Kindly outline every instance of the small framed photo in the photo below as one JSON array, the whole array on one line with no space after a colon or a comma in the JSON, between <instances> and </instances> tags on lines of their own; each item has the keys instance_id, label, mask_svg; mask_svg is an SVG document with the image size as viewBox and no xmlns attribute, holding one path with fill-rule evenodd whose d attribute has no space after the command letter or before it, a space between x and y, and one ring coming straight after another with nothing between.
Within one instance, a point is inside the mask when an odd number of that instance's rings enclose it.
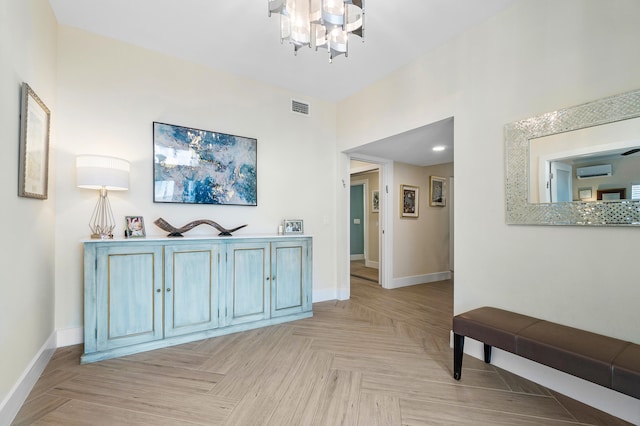
<instances>
[{"instance_id":1,"label":"small framed photo","mask_svg":"<svg viewBox=\"0 0 640 426\"><path fill-rule=\"evenodd\" d=\"M126 222L125 227L125 238L141 238L146 236L144 221L142 216L126 216L125 218Z\"/></svg>"},{"instance_id":2,"label":"small framed photo","mask_svg":"<svg viewBox=\"0 0 640 426\"><path fill-rule=\"evenodd\" d=\"M401 202L401 217L410 217L417 218L419 213L419 188L415 186L405 185L401 185L401 190L400 194Z\"/></svg>"},{"instance_id":3,"label":"small framed photo","mask_svg":"<svg viewBox=\"0 0 640 426\"><path fill-rule=\"evenodd\" d=\"M27 83L22 83L22 96L20 132L18 194L21 197L41 199L48 199L48 170L50 115L50 111Z\"/></svg>"},{"instance_id":4,"label":"small framed photo","mask_svg":"<svg viewBox=\"0 0 640 426\"><path fill-rule=\"evenodd\" d=\"M283 222L284 234L303 234L303 220L295 219L285 219Z\"/></svg>"},{"instance_id":5,"label":"small framed photo","mask_svg":"<svg viewBox=\"0 0 640 426\"><path fill-rule=\"evenodd\" d=\"M434 176L430 176L430 206L446 206L445 187L446 179L442 177Z\"/></svg>"},{"instance_id":6,"label":"small framed photo","mask_svg":"<svg viewBox=\"0 0 640 426\"><path fill-rule=\"evenodd\" d=\"M372 191L372 205L371 212L374 213L379 213L379 191L375 190L376 191Z\"/></svg>"},{"instance_id":7,"label":"small framed photo","mask_svg":"<svg viewBox=\"0 0 640 426\"><path fill-rule=\"evenodd\" d=\"M579 191L579 197L581 200L588 199L592 198L592 188L580 188Z\"/></svg>"}]
</instances>

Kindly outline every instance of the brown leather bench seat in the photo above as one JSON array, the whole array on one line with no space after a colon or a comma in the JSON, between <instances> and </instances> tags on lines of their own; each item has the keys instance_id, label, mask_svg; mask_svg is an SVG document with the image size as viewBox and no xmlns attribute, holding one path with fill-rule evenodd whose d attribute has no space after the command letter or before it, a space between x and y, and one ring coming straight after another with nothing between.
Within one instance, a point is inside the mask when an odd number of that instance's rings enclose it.
<instances>
[{"instance_id":1,"label":"brown leather bench seat","mask_svg":"<svg viewBox=\"0 0 640 426\"><path fill-rule=\"evenodd\" d=\"M640 345L617 339L492 307L482 307L453 317L454 347L454 378L460 381L465 336L484 343L485 362L491 363L491 347L496 347L603 386L607 387L635 398L640 398Z\"/></svg>"}]
</instances>

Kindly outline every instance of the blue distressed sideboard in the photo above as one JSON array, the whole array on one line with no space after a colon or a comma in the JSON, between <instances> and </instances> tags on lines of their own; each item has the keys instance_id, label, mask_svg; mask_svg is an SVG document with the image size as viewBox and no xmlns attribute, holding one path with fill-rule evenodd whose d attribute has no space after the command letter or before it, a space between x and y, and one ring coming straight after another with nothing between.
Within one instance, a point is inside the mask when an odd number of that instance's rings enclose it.
<instances>
[{"instance_id":1,"label":"blue distressed sideboard","mask_svg":"<svg viewBox=\"0 0 640 426\"><path fill-rule=\"evenodd\" d=\"M284 236L122 239L108 240L88 240L84 242L84 353L81 358L81 363L87 363L299 319L312 317L312 238L308 236Z\"/></svg>"}]
</instances>

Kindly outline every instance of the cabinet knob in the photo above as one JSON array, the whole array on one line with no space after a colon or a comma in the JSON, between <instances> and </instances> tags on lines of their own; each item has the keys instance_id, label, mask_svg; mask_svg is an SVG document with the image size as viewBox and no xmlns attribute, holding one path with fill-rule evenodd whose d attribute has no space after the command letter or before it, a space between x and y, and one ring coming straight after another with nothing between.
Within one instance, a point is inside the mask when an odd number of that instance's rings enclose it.
<instances>
[{"instance_id":1,"label":"cabinet knob","mask_svg":"<svg viewBox=\"0 0 640 426\"><path fill-rule=\"evenodd\" d=\"M276 276L273 276L272 279L274 282L276 280Z\"/></svg>"},{"instance_id":2,"label":"cabinet knob","mask_svg":"<svg viewBox=\"0 0 640 426\"><path fill-rule=\"evenodd\" d=\"M157 289L156 292L159 293L161 292L161 289Z\"/></svg>"},{"instance_id":3,"label":"cabinet knob","mask_svg":"<svg viewBox=\"0 0 640 426\"><path fill-rule=\"evenodd\" d=\"M171 288L167 288L166 290L167 292L171 292Z\"/></svg>"},{"instance_id":4,"label":"cabinet knob","mask_svg":"<svg viewBox=\"0 0 640 426\"><path fill-rule=\"evenodd\" d=\"M266 281L269 281L270 279L271 278L267 276L266 279Z\"/></svg>"}]
</instances>

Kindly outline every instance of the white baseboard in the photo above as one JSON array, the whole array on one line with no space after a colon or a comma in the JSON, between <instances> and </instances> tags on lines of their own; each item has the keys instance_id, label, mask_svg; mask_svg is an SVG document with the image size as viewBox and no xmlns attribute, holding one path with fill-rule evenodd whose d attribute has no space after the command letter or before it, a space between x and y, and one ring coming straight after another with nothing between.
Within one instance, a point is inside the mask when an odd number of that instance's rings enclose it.
<instances>
[{"instance_id":1,"label":"white baseboard","mask_svg":"<svg viewBox=\"0 0 640 426\"><path fill-rule=\"evenodd\" d=\"M451 273L452 272L448 271L434 273L421 275L411 276L399 278L394 278L390 284L388 288L391 289L421 284L439 281L446 280L451 278Z\"/></svg>"},{"instance_id":2,"label":"white baseboard","mask_svg":"<svg viewBox=\"0 0 640 426\"><path fill-rule=\"evenodd\" d=\"M352 254L354 255L350 255L350 260L352 261L363 260L365 259L364 254Z\"/></svg>"},{"instance_id":3,"label":"white baseboard","mask_svg":"<svg viewBox=\"0 0 640 426\"><path fill-rule=\"evenodd\" d=\"M379 269L379 262L377 261L365 260L365 266L370 268Z\"/></svg>"},{"instance_id":4,"label":"white baseboard","mask_svg":"<svg viewBox=\"0 0 640 426\"><path fill-rule=\"evenodd\" d=\"M0 405L0 425L9 425L13 420L17 414L37 381L44 370L56 349L56 332L54 331L47 340L29 364L16 383L5 398Z\"/></svg>"},{"instance_id":5,"label":"white baseboard","mask_svg":"<svg viewBox=\"0 0 640 426\"><path fill-rule=\"evenodd\" d=\"M84 330L82 326L77 328L71 328L59 330L57 332L57 348L68 346L84 343Z\"/></svg>"},{"instance_id":6,"label":"white baseboard","mask_svg":"<svg viewBox=\"0 0 640 426\"><path fill-rule=\"evenodd\" d=\"M491 364L546 387L588 405L634 424L640 424L640 404L639 400L607 388L554 369L500 349L492 348ZM484 347L482 343L470 338L465 338L464 353L479 359L484 360ZM462 380L464 380L464 361L463 359ZM451 347L453 347L453 332L451 332Z\"/></svg>"},{"instance_id":7,"label":"white baseboard","mask_svg":"<svg viewBox=\"0 0 640 426\"><path fill-rule=\"evenodd\" d=\"M312 295L312 299L313 303L316 303L331 300L336 300L337 296L336 289L327 289L323 290L314 290Z\"/></svg>"}]
</instances>

